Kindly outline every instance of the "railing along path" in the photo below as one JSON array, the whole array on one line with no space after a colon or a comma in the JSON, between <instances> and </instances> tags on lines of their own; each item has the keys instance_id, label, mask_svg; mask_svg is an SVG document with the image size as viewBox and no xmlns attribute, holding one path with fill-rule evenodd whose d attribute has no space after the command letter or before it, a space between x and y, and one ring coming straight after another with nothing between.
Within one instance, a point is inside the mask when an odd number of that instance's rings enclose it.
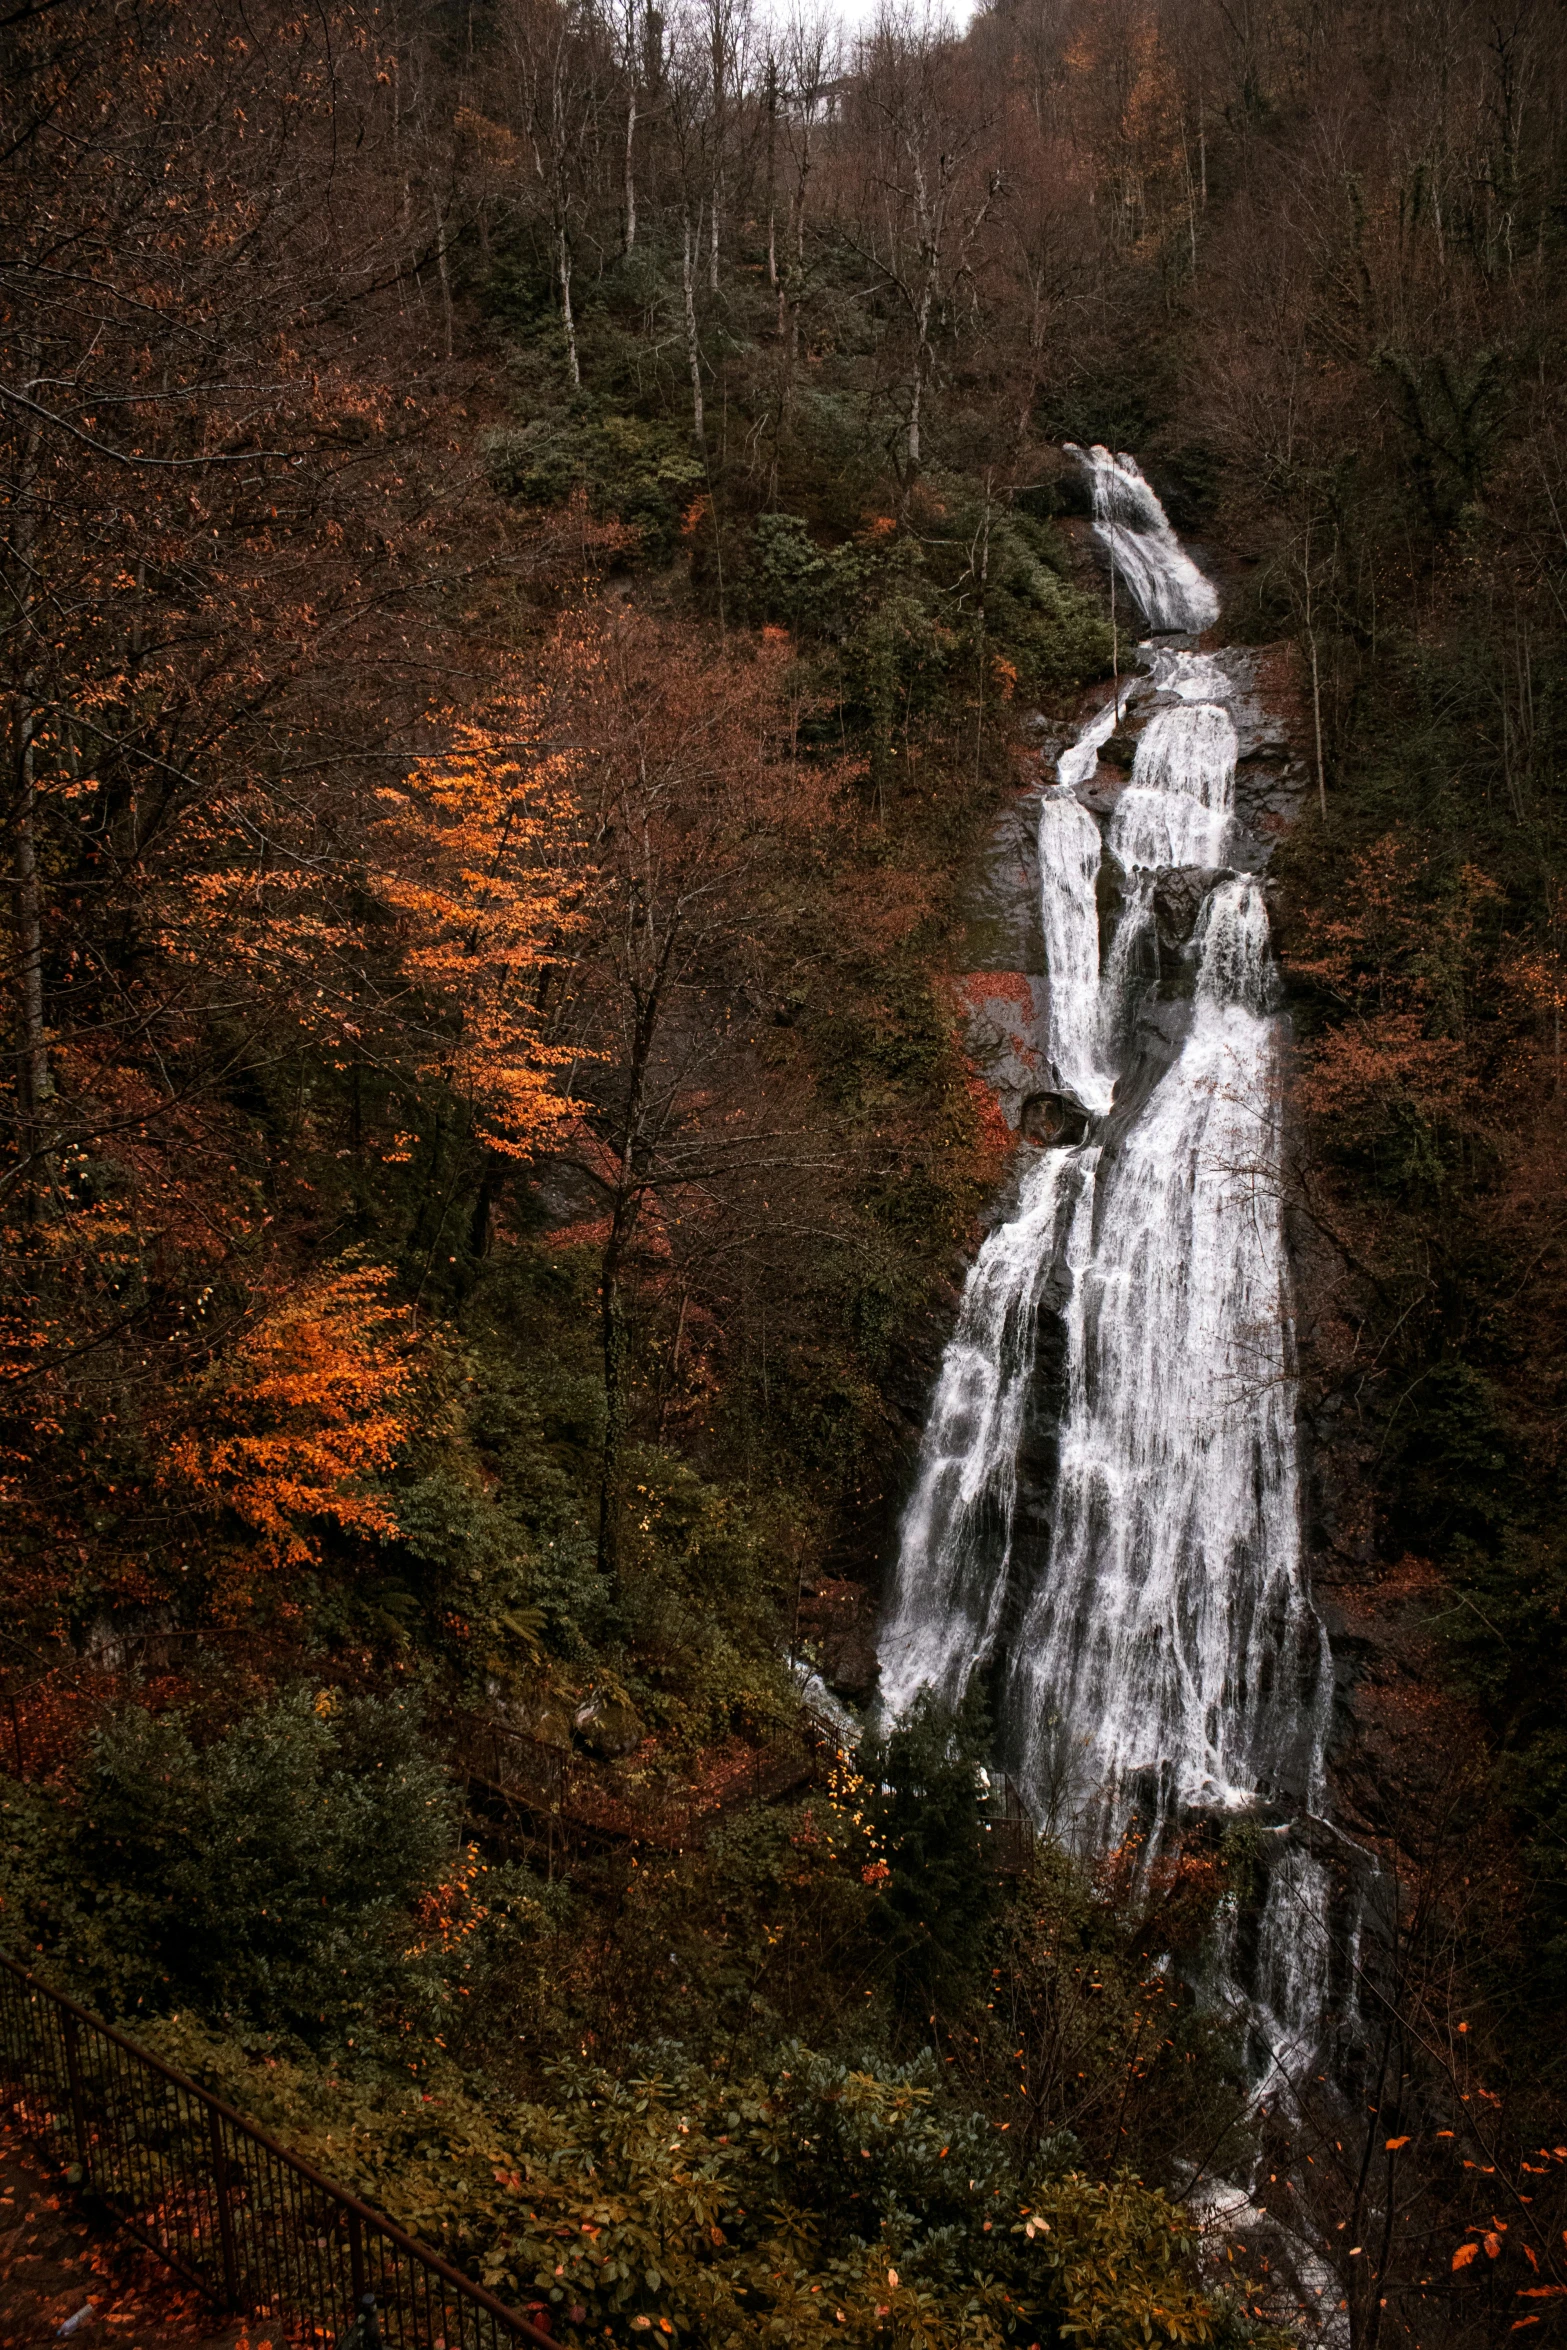
<instances>
[{"instance_id":1,"label":"railing along path","mask_svg":"<svg viewBox=\"0 0 1567 2350\"><path fill-rule=\"evenodd\" d=\"M221 2308L270 2321L297 2343L333 2342L357 2319L361 2350L380 2337L389 2350L507 2350L512 2342L552 2343L552 2337L212 2094L0 1954L0 2099L23 2131L74 2153L82 2184L129 2231Z\"/></svg>"},{"instance_id":2,"label":"railing along path","mask_svg":"<svg viewBox=\"0 0 1567 2350\"><path fill-rule=\"evenodd\" d=\"M733 1751L710 1758L717 1766L698 1787L645 1780L541 1741L492 1714L459 1717L454 1730L451 1761L471 1791L493 1798L501 1820L472 1819L475 1829L496 1828L510 1815L527 1845L545 1854L551 1874L558 1856L576 1846L643 1845L670 1851L701 1850L710 1832L739 1809L772 1801L803 1786L839 1749L832 1730L803 1716L799 1734L756 1749L734 1742Z\"/></svg>"}]
</instances>

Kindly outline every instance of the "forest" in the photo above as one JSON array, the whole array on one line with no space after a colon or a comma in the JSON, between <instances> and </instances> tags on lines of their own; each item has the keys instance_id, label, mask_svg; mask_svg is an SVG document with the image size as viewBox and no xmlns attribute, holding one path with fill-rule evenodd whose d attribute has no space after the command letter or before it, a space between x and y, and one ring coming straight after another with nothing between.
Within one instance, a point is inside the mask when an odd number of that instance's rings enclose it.
<instances>
[{"instance_id":1,"label":"forest","mask_svg":"<svg viewBox=\"0 0 1567 2350\"><path fill-rule=\"evenodd\" d=\"M968 24L892 0L862 23L746 0L0 0L0 656L5 688L0 1220L0 1949L195 2076L571 2346L657 2335L719 2345L1469 2347L1560 2334L1567 2305L1567 1140L1567 16L1555 0L988 0ZM1272 690L1305 784L1265 884L1289 1036L1282 1108L1304 1546L1333 1658L1333 1815L1379 1870L1320 2069L1266 2095L1200 1954L1255 1910L1260 1830L1208 1820L1156 1855L1016 1837L976 1793L996 1692L878 1713L875 1638L931 1394L973 1258L1023 1150L971 1052L972 887L1001 810L1130 668L1139 626L1098 559L1077 445L1131 451ZM1215 2232L1209 2195L1228 2182L1249 2222Z\"/></svg>"}]
</instances>

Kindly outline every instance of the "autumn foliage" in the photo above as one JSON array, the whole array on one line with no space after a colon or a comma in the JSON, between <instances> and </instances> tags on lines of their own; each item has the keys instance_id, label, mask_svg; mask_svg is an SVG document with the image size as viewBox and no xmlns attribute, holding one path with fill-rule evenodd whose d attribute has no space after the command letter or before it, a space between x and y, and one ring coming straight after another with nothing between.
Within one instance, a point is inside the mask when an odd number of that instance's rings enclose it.
<instances>
[{"instance_id":1,"label":"autumn foliage","mask_svg":"<svg viewBox=\"0 0 1567 2350\"><path fill-rule=\"evenodd\" d=\"M964 1064L963 1016L1016 978L974 980L963 878L1113 658L1080 483L1060 444L1101 439L1134 451L1222 591L1227 642L1257 648L1263 700L1287 670L1288 771L1249 744L1238 789L1265 797L1292 1033L1286 1210L1296 1245L1304 1527L1345 1662L1333 1818L1375 1850L1391 1890L1356 1958L1369 2024L1253 2185L1294 2226L1308 2214L1358 2350L1561 2324L1560 2016L1567 1997L1562 774L1567 767L1559 10L1272 0L993 0L962 34L896 9L857 45L828 22L676 0L670 6L20 5L0 22L0 676L5 690L4 1060L0 1067L0 1745L21 1785L1 1926L100 1966L95 1995L248 2003L262 2030L337 2031L316 1977L340 1980L372 1895L378 2002L403 2096L415 2006L443 2048L472 1966L471 2076L586 2066L558 2128L593 2147L623 2129L635 2155L607 2287L565 2186L542 2220L489 2109L472 2119L507 2290L550 2293L565 2231L596 2317L671 2327L648 2271L674 2193L703 2204L677 2249L691 2308L714 2308L714 2228L664 2109L614 2101L676 2013L713 2175L760 2212L728 2117L743 2072L757 2084L748 2130L809 2112L811 2137L860 2101L867 2133L917 2139L933 2211L957 2174L924 2076L828 2070L804 2091L778 2047L817 2032L891 2063L928 2040L997 2161L1025 2135L1042 2162L1214 2168L1241 2093L1217 2023L1194 2033L1182 1959L1247 1879L1244 1828L1144 1876L1128 1848L1094 1884L1054 1860L1017 1898L960 1879L950 1914L1007 1925L940 2013L872 1954L899 1902L917 1923L932 1887L762 1806L702 1861L645 1854L604 1904L453 1857L437 1720L427 1733L400 1700L355 1727L304 1668L506 1707L519 1736L643 1792L710 1782L796 1716L793 1662L828 1666L823 1592L863 1634L956 1294L1015 1137ZM1161 2206L1064 2169L1007 2219L1007 2264L1056 2269L1041 2320L1086 2342L1246 2339L1256 2303L1211 2318ZM963 2337L943 2270L927 2290L904 2259L813 2268L803 2255L778 2320L803 2338ZM837 2224L859 2200L860 2142L800 2172L801 2230ZM389 2140L419 2150L463 2104L379 2107L363 2126L369 2184ZM971 2269L1012 2212L977 2156L954 2220ZM401 1826L357 1810L393 1733L406 1760ZM345 1855L402 1841L418 1861L345 1894ZM252 1849L260 1786L316 1854ZM218 1822L232 1879L192 1850L185 1811ZM777 2240L747 2251L746 2293L780 2283Z\"/></svg>"},{"instance_id":2,"label":"autumn foliage","mask_svg":"<svg viewBox=\"0 0 1567 2350\"><path fill-rule=\"evenodd\" d=\"M324 1270L276 1303L197 1379L180 1403L192 1419L166 1446L159 1481L199 1511L223 1510L252 1538L244 1556L263 1565L300 1566L318 1555L312 1529L319 1520L359 1536L380 1537L397 1531L389 1502L374 1486L409 1432L408 1393L412 1377L404 1331L409 1310L388 1300L389 1267L353 1266Z\"/></svg>"},{"instance_id":3,"label":"autumn foliage","mask_svg":"<svg viewBox=\"0 0 1567 2350\"><path fill-rule=\"evenodd\" d=\"M531 1155L570 1114L570 1100L552 1078L573 1055L570 1045L546 1042L542 984L581 923L570 905L571 883L555 859L570 855L577 813L571 789L582 755L550 748L541 738L566 697L542 689L514 694L480 718L447 712L435 722L449 744L415 765L403 786L383 786L377 797L388 811L370 825L371 886L396 919L399 979L420 1006L411 1019L428 1034L427 1057L414 1064L418 1077L435 1079L467 1107L483 1144L517 1159ZM559 648L575 694L592 693L593 656L587 644Z\"/></svg>"},{"instance_id":4,"label":"autumn foliage","mask_svg":"<svg viewBox=\"0 0 1567 2350\"><path fill-rule=\"evenodd\" d=\"M88 6L15 19L4 32L8 159L0 184L6 254L0 305L12 898L1 1242L11 1545L47 1621L73 1585L103 1600L152 1596L165 1569L192 1566L204 1513L224 1561L301 1566L328 1525L339 1542L375 1541L394 1521L376 1487L407 1429L408 1314L370 1263L343 1258L375 1171L404 1165L431 1096L486 1148L516 1155L562 1114L537 997L541 961L570 931L558 867L574 830L567 759L540 743L545 704L494 639L495 598L557 571L559 536L508 538L473 445L470 383L451 372L449 337L427 319L411 331L406 294L428 254L435 198L394 159L398 53L351 7L312 27L283 13L158 6L123 26ZM579 517L562 530L576 566L603 536Z\"/></svg>"}]
</instances>

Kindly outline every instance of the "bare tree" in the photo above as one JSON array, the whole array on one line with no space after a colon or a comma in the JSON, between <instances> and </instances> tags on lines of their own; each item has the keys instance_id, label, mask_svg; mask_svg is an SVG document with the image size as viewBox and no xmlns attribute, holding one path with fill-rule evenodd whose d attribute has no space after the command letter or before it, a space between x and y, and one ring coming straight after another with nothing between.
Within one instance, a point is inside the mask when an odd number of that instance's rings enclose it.
<instances>
[{"instance_id":1,"label":"bare tree","mask_svg":"<svg viewBox=\"0 0 1567 2350\"><path fill-rule=\"evenodd\" d=\"M516 0L504 25L509 79L547 225L558 294L569 381L575 388L581 380L572 286L575 263L574 237L593 191L606 80L601 28L589 14L544 5L542 0Z\"/></svg>"},{"instance_id":2,"label":"bare tree","mask_svg":"<svg viewBox=\"0 0 1567 2350\"><path fill-rule=\"evenodd\" d=\"M792 13L785 28L783 52L783 128L792 166L788 203L788 256L782 276L777 279L780 335L787 308L790 369L798 362L800 317L806 282L806 250L812 177L817 161L817 142L828 95L843 73L842 40L835 20L823 13Z\"/></svg>"},{"instance_id":3,"label":"bare tree","mask_svg":"<svg viewBox=\"0 0 1567 2350\"><path fill-rule=\"evenodd\" d=\"M887 8L861 49L850 122L859 135L858 186L846 232L893 294L905 317L912 344L905 402L905 459L910 478L921 471L924 412L941 320L973 266L976 242L1003 189L1000 165L986 156L990 124L974 106L957 63L947 20L928 14L919 17Z\"/></svg>"}]
</instances>

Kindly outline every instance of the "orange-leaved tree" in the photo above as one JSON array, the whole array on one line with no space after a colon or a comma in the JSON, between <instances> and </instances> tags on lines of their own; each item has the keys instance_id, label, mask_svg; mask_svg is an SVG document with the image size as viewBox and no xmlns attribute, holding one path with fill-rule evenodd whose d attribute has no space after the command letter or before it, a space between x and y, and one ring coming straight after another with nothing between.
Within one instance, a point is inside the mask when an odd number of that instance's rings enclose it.
<instances>
[{"instance_id":1,"label":"orange-leaved tree","mask_svg":"<svg viewBox=\"0 0 1567 2350\"><path fill-rule=\"evenodd\" d=\"M378 1482L410 1431L409 1401L414 1372L407 1308L389 1297L390 1267L340 1263L323 1269L277 1298L193 1384L185 1398L187 1422L169 1445L160 1469L160 1484L203 1524L226 1513L244 1532L229 1568L305 1566L319 1556L319 1527L329 1523L348 1535L384 1539L397 1532L389 1495ZM231 1572L220 1579L232 1604L236 1576Z\"/></svg>"},{"instance_id":2,"label":"orange-leaved tree","mask_svg":"<svg viewBox=\"0 0 1567 2350\"><path fill-rule=\"evenodd\" d=\"M577 921L570 876L563 864L576 814L572 787L580 753L554 738L555 699L550 689L511 682L478 715L446 714L446 747L413 765L404 783L383 788L371 857L372 888L397 917L396 1018L414 1052L417 1076L437 1079L468 1106L478 1140L494 1151L521 1159L557 1128L571 1108L553 1077L572 1049L546 1039L547 975ZM563 640L565 665L583 672L594 660L585 646ZM576 690L588 690L591 678L577 675Z\"/></svg>"},{"instance_id":3,"label":"orange-leaved tree","mask_svg":"<svg viewBox=\"0 0 1567 2350\"><path fill-rule=\"evenodd\" d=\"M1302 935L1287 959L1293 975L1313 990L1325 1016L1301 1052L1300 1104L1341 1153L1365 1154L1389 1180L1405 1180L1411 1167L1437 1154L1470 1114L1475 1055L1469 1032L1475 972L1482 953L1482 920L1495 887L1470 864L1450 874L1436 869L1427 850L1395 831L1350 858L1341 897L1303 909Z\"/></svg>"},{"instance_id":4,"label":"orange-leaved tree","mask_svg":"<svg viewBox=\"0 0 1567 2350\"><path fill-rule=\"evenodd\" d=\"M158 0L121 24L79 0L0 31L0 796L13 846L0 967L0 1486L15 1621L46 1639L149 1605L198 1615L204 1590L187 1534L226 1493L251 1545L289 1554L283 1527L324 1520L298 1497L349 1492L359 1471L272 1452L280 1490L266 1501L259 1466L260 1356L288 1298L320 1307L322 1348L353 1337L329 1272L350 1225L390 1261L404 1242L401 1139L447 1071L514 1148L549 1091L524 1070L525 958L493 947L517 832L462 847L454 809L425 801L433 713L512 623L516 582L555 575L557 539L509 524L477 446L485 394L453 356L454 151L444 133L408 148L406 95L440 36L418 15L395 31L335 2L308 19L265 0L240 25L219 0ZM355 1415L308 1351L290 1305L297 1392L269 1394L294 1440L342 1449ZM378 787L400 774L424 816L382 852ZM576 515L566 534L576 578L594 535ZM407 299L433 260L440 310ZM393 903L420 873L433 892L420 910ZM358 1367L367 1425L380 1392L368 1361ZM215 1402L232 1387L249 1400L231 1423Z\"/></svg>"}]
</instances>

